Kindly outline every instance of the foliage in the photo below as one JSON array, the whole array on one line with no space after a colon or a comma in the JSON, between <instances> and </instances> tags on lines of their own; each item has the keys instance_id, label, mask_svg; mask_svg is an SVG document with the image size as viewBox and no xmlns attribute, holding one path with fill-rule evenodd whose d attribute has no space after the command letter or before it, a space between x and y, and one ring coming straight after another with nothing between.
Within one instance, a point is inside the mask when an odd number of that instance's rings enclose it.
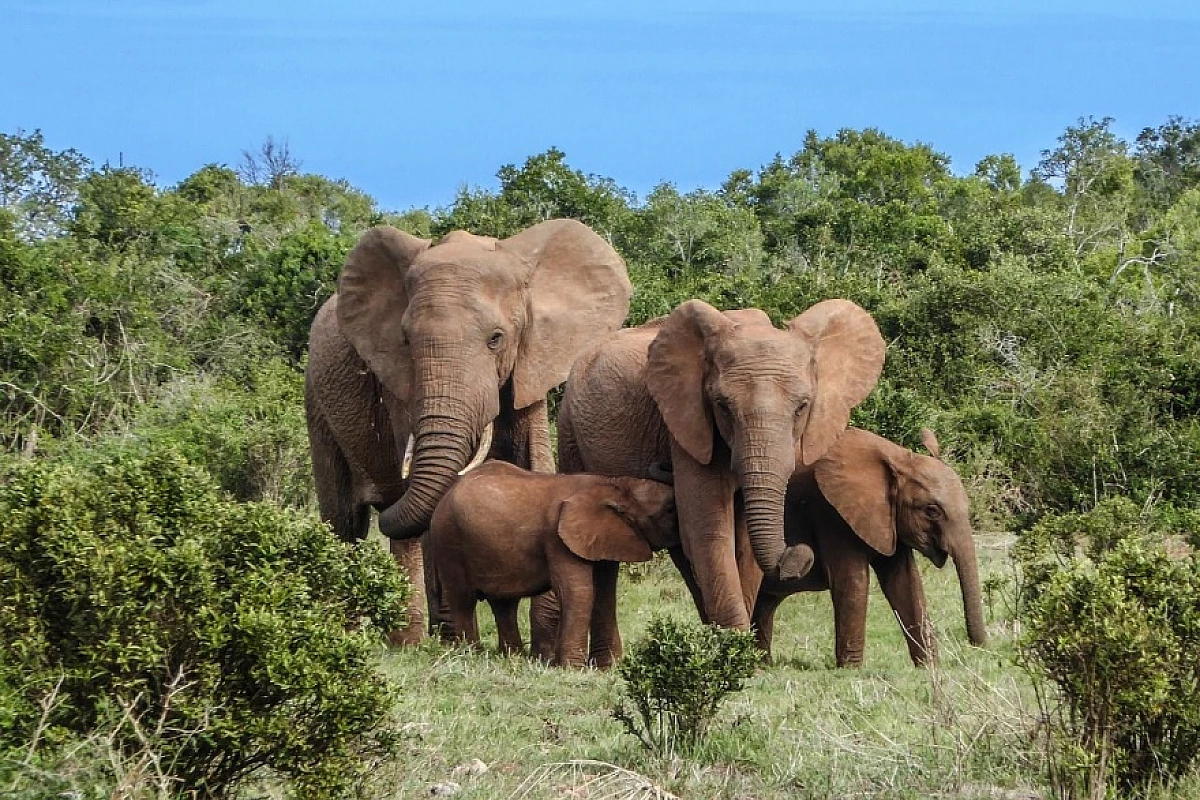
<instances>
[{"instance_id":1,"label":"foliage","mask_svg":"<svg viewBox=\"0 0 1200 800\"><path fill-rule=\"evenodd\" d=\"M1200 757L1200 560L1192 550L1169 555L1164 544L1168 532L1123 497L1102 502L1092 512L1047 517L1024 535L1015 553L1024 571L1019 600L1025 630L1020 647L1024 661L1034 674L1049 681L1059 706L1048 711L1052 729L1052 778L1063 797L1131 796L1186 775Z\"/></svg>"},{"instance_id":2,"label":"foliage","mask_svg":"<svg viewBox=\"0 0 1200 800\"><path fill-rule=\"evenodd\" d=\"M260 252L252 250L236 293L236 308L239 314L256 325L298 361L306 350L309 329L318 309L334 293L337 276L348 252L353 245L355 236L334 233L323 224L313 221L303 228L286 234L276 243Z\"/></svg>"},{"instance_id":3,"label":"foliage","mask_svg":"<svg viewBox=\"0 0 1200 800\"><path fill-rule=\"evenodd\" d=\"M79 184L88 166L88 160L75 150L69 149L57 153L46 147L40 129L27 135L18 129L14 134L0 134L0 208L11 215L18 232L26 239L34 239L57 234L62 230L78 194Z\"/></svg>"},{"instance_id":4,"label":"foliage","mask_svg":"<svg viewBox=\"0 0 1200 800\"><path fill-rule=\"evenodd\" d=\"M13 752L40 738L56 752L71 742L105 729L118 752L130 754L151 745L161 768L177 785L212 796L224 796L265 769L312 797L329 796L356 783L370 756L391 742L388 719L391 691L373 666L380 635L401 621L407 588L392 559L374 544L343 545L323 523L262 503L231 503L204 472L188 464L173 448L117 443L66 459L14 460L4 465L0 485L0 639L9 644L0 655L0 752Z\"/></svg>"},{"instance_id":5,"label":"foliage","mask_svg":"<svg viewBox=\"0 0 1200 800\"><path fill-rule=\"evenodd\" d=\"M650 750L664 756L690 753L704 737L721 704L730 695L741 690L746 680L752 676L761 656L752 633L713 626L679 623L668 616L651 621L645 637L629 647L617 670L625 682L624 691L638 716L633 716L622 701L614 708L614 716Z\"/></svg>"},{"instance_id":6,"label":"foliage","mask_svg":"<svg viewBox=\"0 0 1200 800\"><path fill-rule=\"evenodd\" d=\"M177 420L181 387L216 387L213 405L256 388L262 366L282 357L298 380L312 317L332 289L342 260L362 229L384 220L431 240L454 228L503 237L555 215L581 219L611 241L627 261L635 290L628 323L640 324L695 296L720 308L759 307L781 324L825 297L848 297L872 312L890 345L881 387L856 414L856 422L910 442L919 426L931 424L954 452L987 454L968 481L993 485L997 504L984 510L1000 526L1026 526L1045 513L1085 509L1107 496L1160 497L1182 507L1200 503L1200 344L1197 123L1175 116L1129 143L1117 136L1112 119L1085 118L1068 127L1027 177L1009 154L987 155L966 175L955 175L947 157L929 144L904 142L872 128L804 135L796 152L729 175L719 188L682 191L665 181L640 200L609 178L578 170L554 147L498 169L496 187L465 187L448 207L380 214L372 200L345 182L304 173L283 140L268 140L235 170L210 163L172 188L154 187L148 172L130 167L91 169L78 153L47 150L40 133L9 135L0 145L0 444L32 455L61 442L102 436L148 417ZM233 446L233 428L208 417L229 444L199 454L193 425L188 448L241 497L285 496L284 503L303 502L291 488L257 494L243 482L249 441ZM267 426L283 445L272 473L303 468L291 446L303 437L298 417L236 401L238 420Z\"/></svg>"},{"instance_id":7,"label":"foliage","mask_svg":"<svg viewBox=\"0 0 1200 800\"><path fill-rule=\"evenodd\" d=\"M267 501L276 505L298 508L316 507L304 414L303 377L281 358L260 363L242 373L239 380L233 376L184 378L164 386L157 404L144 408L129 425L127 435L137 440L173 445L193 464L204 467L223 489L242 501Z\"/></svg>"}]
</instances>

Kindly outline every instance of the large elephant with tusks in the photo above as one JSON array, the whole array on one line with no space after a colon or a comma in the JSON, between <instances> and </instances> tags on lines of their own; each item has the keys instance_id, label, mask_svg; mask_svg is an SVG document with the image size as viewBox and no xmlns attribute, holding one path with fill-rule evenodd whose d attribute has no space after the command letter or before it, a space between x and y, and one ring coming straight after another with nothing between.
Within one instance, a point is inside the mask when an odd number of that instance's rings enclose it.
<instances>
[{"instance_id":1,"label":"large elephant with tusks","mask_svg":"<svg viewBox=\"0 0 1200 800\"><path fill-rule=\"evenodd\" d=\"M415 642L425 634L425 598L420 541L438 502L460 474L489 456L535 471L553 472L545 394L564 381L575 357L596 340L618 329L625 319L632 291L623 260L605 240L577 220L550 220L501 241L456 230L434 244L384 225L367 231L346 258L336 292L320 309L311 328L305 390L306 412L321 516L347 541L367 534L371 506L380 511L379 528L391 541L392 552L414 580L407 627L393 636L395 643Z\"/></svg>"}]
</instances>

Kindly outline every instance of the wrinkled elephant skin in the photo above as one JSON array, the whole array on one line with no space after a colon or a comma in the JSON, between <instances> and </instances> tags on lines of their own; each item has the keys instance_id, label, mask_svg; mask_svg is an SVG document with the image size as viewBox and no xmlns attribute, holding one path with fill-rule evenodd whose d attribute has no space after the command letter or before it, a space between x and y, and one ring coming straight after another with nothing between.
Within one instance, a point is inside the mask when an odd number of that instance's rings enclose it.
<instances>
[{"instance_id":1,"label":"wrinkled elephant skin","mask_svg":"<svg viewBox=\"0 0 1200 800\"><path fill-rule=\"evenodd\" d=\"M414 583L407 628L393 640L412 641L424 635L425 590L419 536L426 530L435 506L477 452L538 471L553 472L545 394L563 381L575 356L597 338L621 327L632 291L623 262L609 244L580 222L552 219L502 241L454 231L435 244L383 225L366 231L351 251L339 276L337 293L321 307L311 328L305 392L306 413L321 515L344 540L366 536L371 506L380 510L379 526ZM404 480L406 443L411 438L411 474ZM489 447L484 438L489 424L494 434Z\"/></svg>"},{"instance_id":2,"label":"wrinkled elephant skin","mask_svg":"<svg viewBox=\"0 0 1200 800\"><path fill-rule=\"evenodd\" d=\"M560 470L651 477L654 464L672 464L679 513L681 545L671 553L677 563L689 563L696 579L690 584L703 620L748 630L751 610L762 574L794 580L807 572L813 560L810 546L786 547L783 529L784 491L797 463L811 463L819 459L846 427L852 407L863 400L879 380L885 346L876 324L864 310L845 299L820 302L779 329L758 309L722 312L697 299L678 306L669 316L619 332L580 357L570 374L559 416Z\"/></svg>"},{"instance_id":3,"label":"wrinkled elephant skin","mask_svg":"<svg viewBox=\"0 0 1200 800\"><path fill-rule=\"evenodd\" d=\"M480 640L474 609L479 596L489 601L496 618L501 650L518 653L523 649L515 613L519 599L553 589L562 606L553 661L561 666L578 667L588 665L590 632L592 653L603 652L594 665L606 669L621 654L608 648L616 627L616 582L618 562L648 561L654 551L679 543L672 487L649 480L588 475L546 475L529 472L503 462L488 462L453 485L433 515L427 546L447 610L451 635L474 644Z\"/></svg>"},{"instance_id":4,"label":"wrinkled elephant skin","mask_svg":"<svg viewBox=\"0 0 1200 800\"><path fill-rule=\"evenodd\" d=\"M931 455L921 455L864 430L849 429L816 465L798 468L788 487L785 521L788 544L808 543L816 551L815 569L802 581L790 583L767 579L761 585L754 612L754 623L760 647L770 655L776 609L785 597L800 591L831 591L835 617L835 655L838 666L860 666L863 660L870 570L874 569L884 594L901 623L913 662L921 666L936 658L936 645L928 622L925 595L913 553L920 552L941 568L949 557L954 561L960 581L969 640L980 647L986 643L976 553L966 493L957 474L939 459L939 447L932 431L923 430L923 439Z\"/></svg>"}]
</instances>

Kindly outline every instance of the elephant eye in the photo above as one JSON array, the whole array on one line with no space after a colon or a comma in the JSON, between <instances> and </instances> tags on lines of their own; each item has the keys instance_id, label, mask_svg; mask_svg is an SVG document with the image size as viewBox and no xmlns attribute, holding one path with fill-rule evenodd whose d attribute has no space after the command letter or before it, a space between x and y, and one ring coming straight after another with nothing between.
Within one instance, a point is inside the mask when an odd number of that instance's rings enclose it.
<instances>
[{"instance_id":1,"label":"elephant eye","mask_svg":"<svg viewBox=\"0 0 1200 800\"><path fill-rule=\"evenodd\" d=\"M795 416L798 417L802 415L808 407L810 402L808 398L803 398L799 403L794 413Z\"/></svg>"},{"instance_id":2,"label":"elephant eye","mask_svg":"<svg viewBox=\"0 0 1200 800\"><path fill-rule=\"evenodd\" d=\"M491 349L496 349L500 344L503 338L503 332L498 330L493 333L489 339L487 345Z\"/></svg>"},{"instance_id":3,"label":"elephant eye","mask_svg":"<svg viewBox=\"0 0 1200 800\"><path fill-rule=\"evenodd\" d=\"M937 520L942 516L942 512L940 508L937 504L930 504L925 507L924 512L927 517L932 520Z\"/></svg>"}]
</instances>

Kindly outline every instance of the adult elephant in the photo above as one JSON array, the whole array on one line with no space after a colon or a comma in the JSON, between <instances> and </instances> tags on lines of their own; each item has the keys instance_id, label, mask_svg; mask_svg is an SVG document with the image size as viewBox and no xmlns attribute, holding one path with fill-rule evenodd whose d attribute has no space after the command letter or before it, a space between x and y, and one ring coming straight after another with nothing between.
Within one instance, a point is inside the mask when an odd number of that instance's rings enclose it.
<instances>
[{"instance_id":1,"label":"adult elephant","mask_svg":"<svg viewBox=\"0 0 1200 800\"><path fill-rule=\"evenodd\" d=\"M863 658L870 568L875 571L884 594L902 625L913 664L922 665L936 658L936 648L927 619L925 595L913 552L920 552L940 568L952 558L959 578L969 641L978 647L987 643L987 633L983 617L976 554L966 493L957 474L939 458L939 445L932 431L923 428L922 439L931 456L921 455L865 430L849 429L815 465L798 468L788 488L785 524L789 544L809 543L815 547L816 561L811 573L792 585L768 578L761 585L752 618L760 646L770 656L775 611L784 598L799 591L832 591L835 625L835 653L837 666L861 666Z\"/></svg>"},{"instance_id":2,"label":"adult elephant","mask_svg":"<svg viewBox=\"0 0 1200 800\"><path fill-rule=\"evenodd\" d=\"M673 463L682 552L672 552L677 564L689 565L695 580L689 583L703 619L727 627L747 629L762 573L787 580L805 574L814 556L808 544L785 547L783 524L785 489L797 463L797 445L803 464L818 460L847 426L851 409L876 386L886 347L871 315L849 300L822 301L778 330L760 309L721 312L699 299L681 304L667 317L618 333L579 358L571 372L559 414L560 470L655 478L654 465Z\"/></svg>"},{"instance_id":3,"label":"adult elephant","mask_svg":"<svg viewBox=\"0 0 1200 800\"><path fill-rule=\"evenodd\" d=\"M440 499L463 470L489 456L540 472L553 472L545 394L564 380L575 357L596 339L621 327L632 291L622 259L606 241L577 220L550 220L502 241L455 230L435 244L383 225L367 231L350 252L338 280L337 293L321 307L311 329L305 395L309 435L321 515L347 541L366 536L371 506L380 510L379 529L392 540L391 550L414 579L408 626L397 638L401 643L423 637L425 598L420 537Z\"/></svg>"}]
</instances>

